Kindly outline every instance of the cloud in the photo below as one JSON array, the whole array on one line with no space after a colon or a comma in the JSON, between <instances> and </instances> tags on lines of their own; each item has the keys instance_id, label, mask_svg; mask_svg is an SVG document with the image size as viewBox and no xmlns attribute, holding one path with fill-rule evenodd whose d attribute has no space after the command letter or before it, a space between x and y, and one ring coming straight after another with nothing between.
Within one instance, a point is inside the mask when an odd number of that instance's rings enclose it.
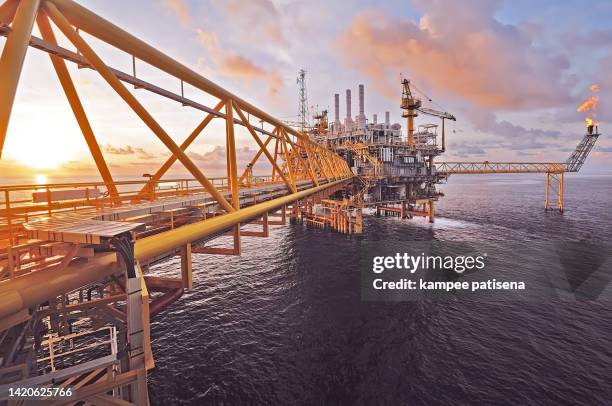
<instances>
[{"instance_id":1,"label":"cloud","mask_svg":"<svg viewBox=\"0 0 612 406\"><path fill-rule=\"evenodd\" d=\"M526 139L556 139L561 136L561 132L557 130L546 130L534 128L526 128L522 126L514 124L506 120L498 121L493 113L485 110L468 109L463 112L470 120L473 124L475 129L480 132L488 133L508 139L518 139L522 142Z\"/></svg>"},{"instance_id":2,"label":"cloud","mask_svg":"<svg viewBox=\"0 0 612 406\"><path fill-rule=\"evenodd\" d=\"M114 155L137 155L138 158L148 160L157 158L157 155L148 152L140 147L135 147L128 145L124 147L117 147L109 144L101 145L103 152Z\"/></svg>"},{"instance_id":3,"label":"cloud","mask_svg":"<svg viewBox=\"0 0 612 406\"><path fill-rule=\"evenodd\" d=\"M454 155L464 158L475 156L484 156L487 152L479 145L462 142L452 142L449 146L452 151Z\"/></svg>"},{"instance_id":4,"label":"cloud","mask_svg":"<svg viewBox=\"0 0 612 406\"><path fill-rule=\"evenodd\" d=\"M215 146L214 150L204 153L188 152L188 156L199 164L206 171L221 173L226 171L227 160L225 147L221 146ZM246 146L241 148L236 148L236 156L238 169L240 173L246 166L253 159L257 152L257 151ZM263 155L262 156L254 168L255 174L265 173L271 166Z\"/></svg>"},{"instance_id":5,"label":"cloud","mask_svg":"<svg viewBox=\"0 0 612 406\"><path fill-rule=\"evenodd\" d=\"M259 80L264 80L267 84L269 96L277 96L283 85L283 80L278 71L273 69L267 70L263 68L244 56L239 55L230 51L226 51L220 47L215 33L198 29L197 32L197 37L201 44L205 46L215 65L218 71L227 76L245 79L250 81Z\"/></svg>"},{"instance_id":6,"label":"cloud","mask_svg":"<svg viewBox=\"0 0 612 406\"><path fill-rule=\"evenodd\" d=\"M251 41L255 38L272 41L276 45L287 45L287 41L284 35L281 25L283 18L276 6L271 0L252 0L248 1L240 0L226 0L224 3L226 16L240 26L249 28L241 31L243 39Z\"/></svg>"},{"instance_id":7,"label":"cloud","mask_svg":"<svg viewBox=\"0 0 612 406\"><path fill-rule=\"evenodd\" d=\"M397 74L404 72L419 85L427 89L435 88L457 98L479 107L517 111L560 106L571 100L569 89L571 83L564 77L569 67L567 58L536 46L531 38L532 27L501 24L494 16L500 1L471 0L462 2L434 1L416 1L424 13L419 22L399 17L392 16L380 9L372 9L357 13L338 41L338 47L347 64L368 76L384 95L397 98Z\"/></svg>"},{"instance_id":8,"label":"cloud","mask_svg":"<svg viewBox=\"0 0 612 406\"><path fill-rule=\"evenodd\" d=\"M188 6L185 0L162 0L161 4L168 10L185 26L190 26L194 22Z\"/></svg>"}]
</instances>

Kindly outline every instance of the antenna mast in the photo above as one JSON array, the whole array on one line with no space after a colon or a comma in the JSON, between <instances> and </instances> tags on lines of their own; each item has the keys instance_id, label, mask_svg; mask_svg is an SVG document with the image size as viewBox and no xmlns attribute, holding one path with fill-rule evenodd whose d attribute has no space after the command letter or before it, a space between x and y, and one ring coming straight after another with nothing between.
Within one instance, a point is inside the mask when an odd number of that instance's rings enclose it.
<instances>
[{"instance_id":1,"label":"antenna mast","mask_svg":"<svg viewBox=\"0 0 612 406\"><path fill-rule=\"evenodd\" d=\"M300 128L302 132L306 131L309 125L309 113L307 95L305 77L307 72L303 69L301 69L297 78L296 82L299 86L299 108L298 113Z\"/></svg>"}]
</instances>

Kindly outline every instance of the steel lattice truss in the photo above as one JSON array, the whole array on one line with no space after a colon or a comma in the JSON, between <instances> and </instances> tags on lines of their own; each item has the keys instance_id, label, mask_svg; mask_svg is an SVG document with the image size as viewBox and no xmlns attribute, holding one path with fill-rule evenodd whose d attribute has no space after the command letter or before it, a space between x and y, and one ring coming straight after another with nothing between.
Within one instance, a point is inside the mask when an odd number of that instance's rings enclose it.
<instances>
[{"instance_id":1,"label":"steel lattice truss","mask_svg":"<svg viewBox=\"0 0 612 406\"><path fill-rule=\"evenodd\" d=\"M508 173L551 173L578 172L581 168L590 152L594 146L600 134L596 133L591 134L587 132L565 163L555 162L491 162L487 161L479 162L441 162L436 165L438 171L448 175L455 174L485 174Z\"/></svg>"},{"instance_id":2,"label":"steel lattice truss","mask_svg":"<svg viewBox=\"0 0 612 406\"><path fill-rule=\"evenodd\" d=\"M0 109L0 158L6 136L13 103L28 45L49 53L54 67L99 171L112 197L118 195L112 176L100 149L65 62L69 61L97 71L102 77L165 145L173 153L152 177L151 184L159 180L176 161L180 161L183 165L219 203L228 213L237 209L237 188L263 153L272 165L272 177L285 183L290 192L296 192L296 182L301 179L310 179L315 187L320 183L352 176L347 163L334 153L311 141L307 135L292 128L265 112L212 82L171 58L70 0L36 1L7 0L0 9L0 34L7 37L0 64L0 94L4 95ZM180 80L182 85L186 83L219 100L216 106L209 107L137 78L135 74L130 74L108 67L83 38L77 29L85 32L144 62L159 69ZM228 202L187 155L185 151L202 132L214 117L226 120L228 167L228 181L232 189L232 203ZM179 146L122 82L130 84L207 113L203 120ZM244 126L259 146L259 150L242 175L237 174L234 124ZM74 53L58 45L49 18L77 49L79 53ZM40 29L43 39L30 36L35 21ZM270 131L256 127L251 121L268 125ZM273 139L275 146L274 155L268 151L268 145ZM262 140L257 133L265 135L267 139Z\"/></svg>"}]
</instances>

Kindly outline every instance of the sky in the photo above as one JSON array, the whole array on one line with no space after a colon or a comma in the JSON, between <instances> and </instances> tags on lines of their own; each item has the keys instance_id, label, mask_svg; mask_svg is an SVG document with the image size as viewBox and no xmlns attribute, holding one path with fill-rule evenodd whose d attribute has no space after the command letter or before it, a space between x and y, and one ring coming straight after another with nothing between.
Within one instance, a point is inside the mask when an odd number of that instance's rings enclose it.
<instances>
[{"instance_id":1,"label":"sky","mask_svg":"<svg viewBox=\"0 0 612 406\"><path fill-rule=\"evenodd\" d=\"M369 120L390 110L392 121L406 126L399 107L401 94L400 75L409 79L421 91L426 106L454 114L458 120L448 126L446 160L547 162L564 161L584 134L586 113L575 111L584 100L595 95L599 102L595 117L603 134L583 170L590 172L612 171L612 141L604 134L612 122L612 36L612 1L596 1L410 0L371 1L301 0L136 0L132 1L82 0L81 4L258 107L283 120L297 121L298 103L297 73L305 68L310 112L333 108L333 93L341 93L340 116L344 118L344 90L353 90L353 113L357 112L357 85L366 85L365 112ZM95 166L46 54L31 48L26 57L0 166L0 181L9 177L45 175L55 178L96 175ZM137 177L154 170L170 155L164 146L95 72L69 64L69 69L110 169L115 177ZM203 113L137 89L130 89L179 144L204 117ZM187 151L207 176L223 176L225 169L225 132L222 120L215 120ZM131 73L132 58L85 34L83 36L109 66ZM181 82L137 60L137 76L178 93ZM254 155L256 146L242 128L237 135L238 159L243 166ZM185 96L213 107L218 100L185 84ZM174 176L187 174L178 163L169 172ZM55 29L62 46L75 48ZM417 124L436 122L434 118L419 116ZM597 83L597 94L588 88Z\"/></svg>"}]
</instances>

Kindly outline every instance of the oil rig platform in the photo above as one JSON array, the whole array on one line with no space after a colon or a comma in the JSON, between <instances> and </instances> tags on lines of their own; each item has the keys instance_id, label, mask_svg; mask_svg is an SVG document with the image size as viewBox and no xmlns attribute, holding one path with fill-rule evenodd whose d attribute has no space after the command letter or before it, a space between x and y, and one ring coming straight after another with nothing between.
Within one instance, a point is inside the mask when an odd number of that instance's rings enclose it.
<instances>
[{"instance_id":1,"label":"oil rig platform","mask_svg":"<svg viewBox=\"0 0 612 406\"><path fill-rule=\"evenodd\" d=\"M451 114L426 108L412 93L409 80L402 81L401 108L407 121L407 133L403 137L400 125L376 119L367 124L364 109L364 87L360 86L360 105L358 117L351 119L349 90L347 94L347 117L342 124L339 119L339 96L336 96L335 122L328 124L326 114L319 114L316 127L301 132L209 80L72 0L7 0L0 5L0 35L7 37L0 58L0 160L23 66L29 47L46 52L100 175L100 182L0 186L0 402L16 405L26 402L14 393L16 388L38 389L38 398L49 404L148 405L147 374L156 365L151 347L150 320L193 287L192 255L241 255L243 238L266 238L270 227L292 221L349 234L361 234L363 209L370 208L379 215L424 216L433 222L436 201L441 197L435 186L454 174L514 173L541 172L548 176L546 208L550 206L549 188L556 186L558 210L563 210L563 173L579 170L598 137L597 127L592 125L574 153L565 163L435 162L445 150L445 120L456 120ZM168 150L168 159L146 180L118 181L113 178L67 64L95 71ZM94 37L137 61L158 69L183 84L216 101L210 106L158 86L136 75L107 65L81 33ZM202 120L178 145L136 96L145 91L202 113ZM213 120L224 122L227 164L225 177L208 177L186 152ZM237 168L236 137L247 137L259 147L245 168ZM180 258L180 267L172 277L158 277L149 271L152 264L173 257ZM168 179L165 175L176 162L190 174L185 179ZM442 119L441 127L429 123L414 128L418 113ZM209 243L219 236L230 236L231 243L223 248ZM77 51L60 46L55 35L60 32ZM261 162L266 162L272 171L260 175ZM35 24L42 37L31 35Z\"/></svg>"}]
</instances>

